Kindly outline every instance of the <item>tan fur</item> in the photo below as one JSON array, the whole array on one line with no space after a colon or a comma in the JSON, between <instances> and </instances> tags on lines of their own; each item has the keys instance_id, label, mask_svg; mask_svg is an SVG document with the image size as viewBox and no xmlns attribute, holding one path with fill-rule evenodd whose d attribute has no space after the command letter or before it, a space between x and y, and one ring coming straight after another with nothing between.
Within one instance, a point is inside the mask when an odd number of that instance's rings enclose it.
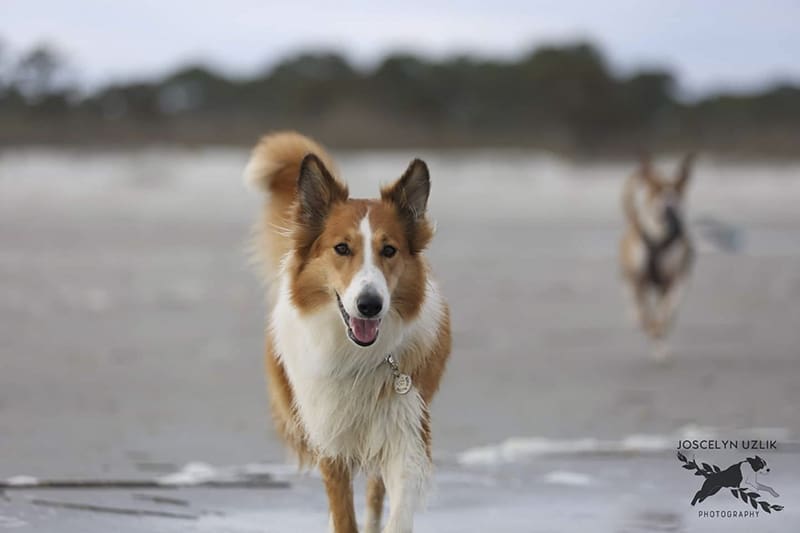
<instances>
[{"instance_id":1,"label":"tan fur","mask_svg":"<svg viewBox=\"0 0 800 533\"><path fill-rule=\"evenodd\" d=\"M274 351L272 339L268 333L266 340L265 364L271 412L275 428L279 435L295 454L301 466L316 464L316 457L308 445L306 437L294 405L294 399L291 386L284 370Z\"/></svg>"},{"instance_id":2,"label":"tan fur","mask_svg":"<svg viewBox=\"0 0 800 533\"><path fill-rule=\"evenodd\" d=\"M256 258L263 268L262 274L267 282L271 282L278 271L281 258L290 250L291 240L284 238L285 234L291 230L291 215L290 208L295 201L297 190L297 180L302 159L306 154L313 153L319 156L328 168L335 172L333 161L327 153L318 143L296 132L280 132L266 135L260 140L253 150L245 174L245 180L247 184L268 193L260 222L256 225L253 246Z\"/></svg>"},{"instance_id":3,"label":"tan fur","mask_svg":"<svg viewBox=\"0 0 800 533\"><path fill-rule=\"evenodd\" d=\"M352 474L351 467L342 461L323 457L319 465L328 498L331 517L333 528L336 533L357 533L358 529L356 523L353 499Z\"/></svg>"},{"instance_id":4,"label":"tan fur","mask_svg":"<svg viewBox=\"0 0 800 533\"><path fill-rule=\"evenodd\" d=\"M317 143L295 132L268 134L256 147L247 171L247 179L269 193L256 234L256 245L267 283L274 282L282 268L285 276L289 276L292 305L302 313L311 313L318 307L335 301L335 291L343 291L363 263L363 247L370 246L392 295L392 308L406 323L418 317L424 299L428 275L428 267L421 253L431 240L434 231L426 219L407 207L415 200L402 194L400 184L418 170L416 160L396 184L383 189L379 200L356 200L347 198L347 188L325 169L333 169L331 159ZM354 465L341 458L319 456L309 444L295 405L295 396L291 383L275 350L275 342L267 334L266 362L271 408L276 430L304 464L319 464L327 490L333 526L336 533L356 531L352 498L352 477ZM451 348L449 311L445 307L444 315L434 327L437 331L434 345L407 344L398 358L402 372L411 375L425 406L420 424L428 458L431 458L431 435L428 407L439 386ZM313 171L328 184L326 196L331 204L322 225L310 219L314 215L302 210L298 200L298 178L303 158L311 152L319 158ZM374 474L369 477L367 495L369 511L380 520L385 490L382 479ZM359 222L367 212L374 242L365 243L358 229ZM389 382L375 394L378 401L390 401L394 393ZM331 251L338 243L346 243L352 252L342 257ZM396 247L397 253L391 258L381 256L380 252L386 244Z\"/></svg>"}]
</instances>

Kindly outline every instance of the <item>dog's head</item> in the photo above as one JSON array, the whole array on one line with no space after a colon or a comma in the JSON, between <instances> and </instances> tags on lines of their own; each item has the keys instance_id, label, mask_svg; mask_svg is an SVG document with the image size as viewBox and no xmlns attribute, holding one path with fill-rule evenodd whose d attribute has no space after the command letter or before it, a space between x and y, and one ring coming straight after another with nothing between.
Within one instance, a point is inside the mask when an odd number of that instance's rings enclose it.
<instances>
[{"instance_id":1,"label":"dog's head","mask_svg":"<svg viewBox=\"0 0 800 533\"><path fill-rule=\"evenodd\" d=\"M767 474L771 471L765 460L758 456L747 458L748 463L752 469L760 474Z\"/></svg>"},{"instance_id":2,"label":"dog's head","mask_svg":"<svg viewBox=\"0 0 800 533\"><path fill-rule=\"evenodd\" d=\"M371 346L378 337L382 320L391 312L405 320L410 320L419 312L424 296L426 275L421 253L432 237L432 228L425 215L430 186L428 168L422 160L414 160L396 182L382 189L380 200L349 199L347 187L335 179L319 158L311 154L303 160L298 181L298 192L293 214L294 260L291 264L291 287L293 302L300 310L310 312L335 300L343 321L343 331L358 346Z\"/></svg>"},{"instance_id":3,"label":"dog's head","mask_svg":"<svg viewBox=\"0 0 800 533\"><path fill-rule=\"evenodd\" d=\"M637 171L636 176L644 186L645 191L641 205L643 220L650 230L656 232L661 232L662 228L679 223L683 215L683 204L688 183L690 179L693 159L693 155L689 154L682 160L676 176L672 179L665 179L654 169L649 158L643 158Z\"/></svg>"}]
</instances>

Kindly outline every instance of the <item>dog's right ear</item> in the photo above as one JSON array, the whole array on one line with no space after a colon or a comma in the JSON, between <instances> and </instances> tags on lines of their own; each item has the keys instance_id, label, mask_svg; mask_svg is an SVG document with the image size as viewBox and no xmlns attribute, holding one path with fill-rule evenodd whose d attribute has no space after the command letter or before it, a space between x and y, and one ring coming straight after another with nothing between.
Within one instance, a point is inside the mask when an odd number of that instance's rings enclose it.
<instances>
[{"instance_id":1,"label":"dog's right ear","mask_svg":"<svg viewBox=\"0 0 800 533\"><path fill-rule=\"evenodd\" d=\"M307 154L302 161L297 185L298 193L298 213L299 222L312 228L321 228L324 221L334 203L347 201L348 189L334 178L319 158L313 154Z\"/></svg>"},{"instance_id":2,"label":"dog's right ear","mask_svg":"<svg viewBox=\"0 0 800 533\"><path fill-rule=\"evenodd\" d=\"M659 184L657 177L655 175L652 164L652 160L649 154L645 152L640 155L638 168L636 172L636 176L645 183L652 186L658 186Z\"/></svg>"}]
</instances>

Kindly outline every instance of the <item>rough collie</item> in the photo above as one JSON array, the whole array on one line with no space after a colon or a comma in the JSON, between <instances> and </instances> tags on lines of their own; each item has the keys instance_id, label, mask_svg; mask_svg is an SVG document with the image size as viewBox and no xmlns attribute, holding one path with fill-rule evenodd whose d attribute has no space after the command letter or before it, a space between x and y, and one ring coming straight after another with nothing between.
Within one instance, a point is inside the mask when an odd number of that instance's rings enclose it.
<instances>
[{"instance_id":1,"label":"rough collie","mask_svg":"<svg viewBox=\"0 0 800 533\"><path fill-rule=\"evenodd\" d=\"M623 206L626 222L626 228L621 242L620 261L623 277L629 289L639 323L644 331L651 339L660 340L667 334L674 320L675 314L691 269L694 253L684 220L683 205L690 176L693 157L689 155L684 158L674 179L666 179L657 174L648 158L643 159L639 168L625 183L623 195ZM665 356L667 352L663 349L656 352L657 356Z\"/></svg>"},{"instance_id":2,"label":"rough collie","mask_svg":"<svg viewBox=\"0 0 800 533\"><path fill-rule=\"evenodd\" d=\"M254 242L265 280L271 286L268 297L269 317L266 342L266 362L271 408L277 430L302 463L319 465L328 497L331 528L336 533L357 532L351 479L358 469L367 473L366 532L379 532L385 491L390 499L386 533L411 532L414 510L423 495L431 469L430 403L440 383L451 348L448 307L422 254L434 234L426 213L430 184L426 163L415 159L397 181L381 189L379 199L353 199L337 176L331 158L319 144L293 131L266 135L256 146L245 171L246 181L264 191L266 199Z\"/></svg>"}]
</instances>

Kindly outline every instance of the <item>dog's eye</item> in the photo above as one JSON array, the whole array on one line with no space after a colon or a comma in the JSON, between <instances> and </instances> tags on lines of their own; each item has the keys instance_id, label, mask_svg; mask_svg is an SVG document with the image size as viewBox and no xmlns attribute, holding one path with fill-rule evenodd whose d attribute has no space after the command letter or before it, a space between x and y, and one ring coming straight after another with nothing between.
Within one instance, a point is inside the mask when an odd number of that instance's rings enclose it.
<instances>
[{"instance_id":1,"label":"dog's eye","mask_svg":"<svg viewBox=\"0 0 800 533\"><path fill-rule=\"evenodd\" d=\"M381 255L385 257L390 258L394 256L396 254L397 250L396 248L390 245L386 245L382 248L381 253Z\"/></svg>"},{"instance_id":2,"label":"dog's eye","mask_svg":"<svg viewBox=\"0 0 800 533\"><path fill-rule=\"evenodd\" d=\"M351 254L351 251L349 247L346 243L340 243L335 246L334 245L334 249L338 255L342 256L346 256Z\"/></svg>"}]
</instances>

